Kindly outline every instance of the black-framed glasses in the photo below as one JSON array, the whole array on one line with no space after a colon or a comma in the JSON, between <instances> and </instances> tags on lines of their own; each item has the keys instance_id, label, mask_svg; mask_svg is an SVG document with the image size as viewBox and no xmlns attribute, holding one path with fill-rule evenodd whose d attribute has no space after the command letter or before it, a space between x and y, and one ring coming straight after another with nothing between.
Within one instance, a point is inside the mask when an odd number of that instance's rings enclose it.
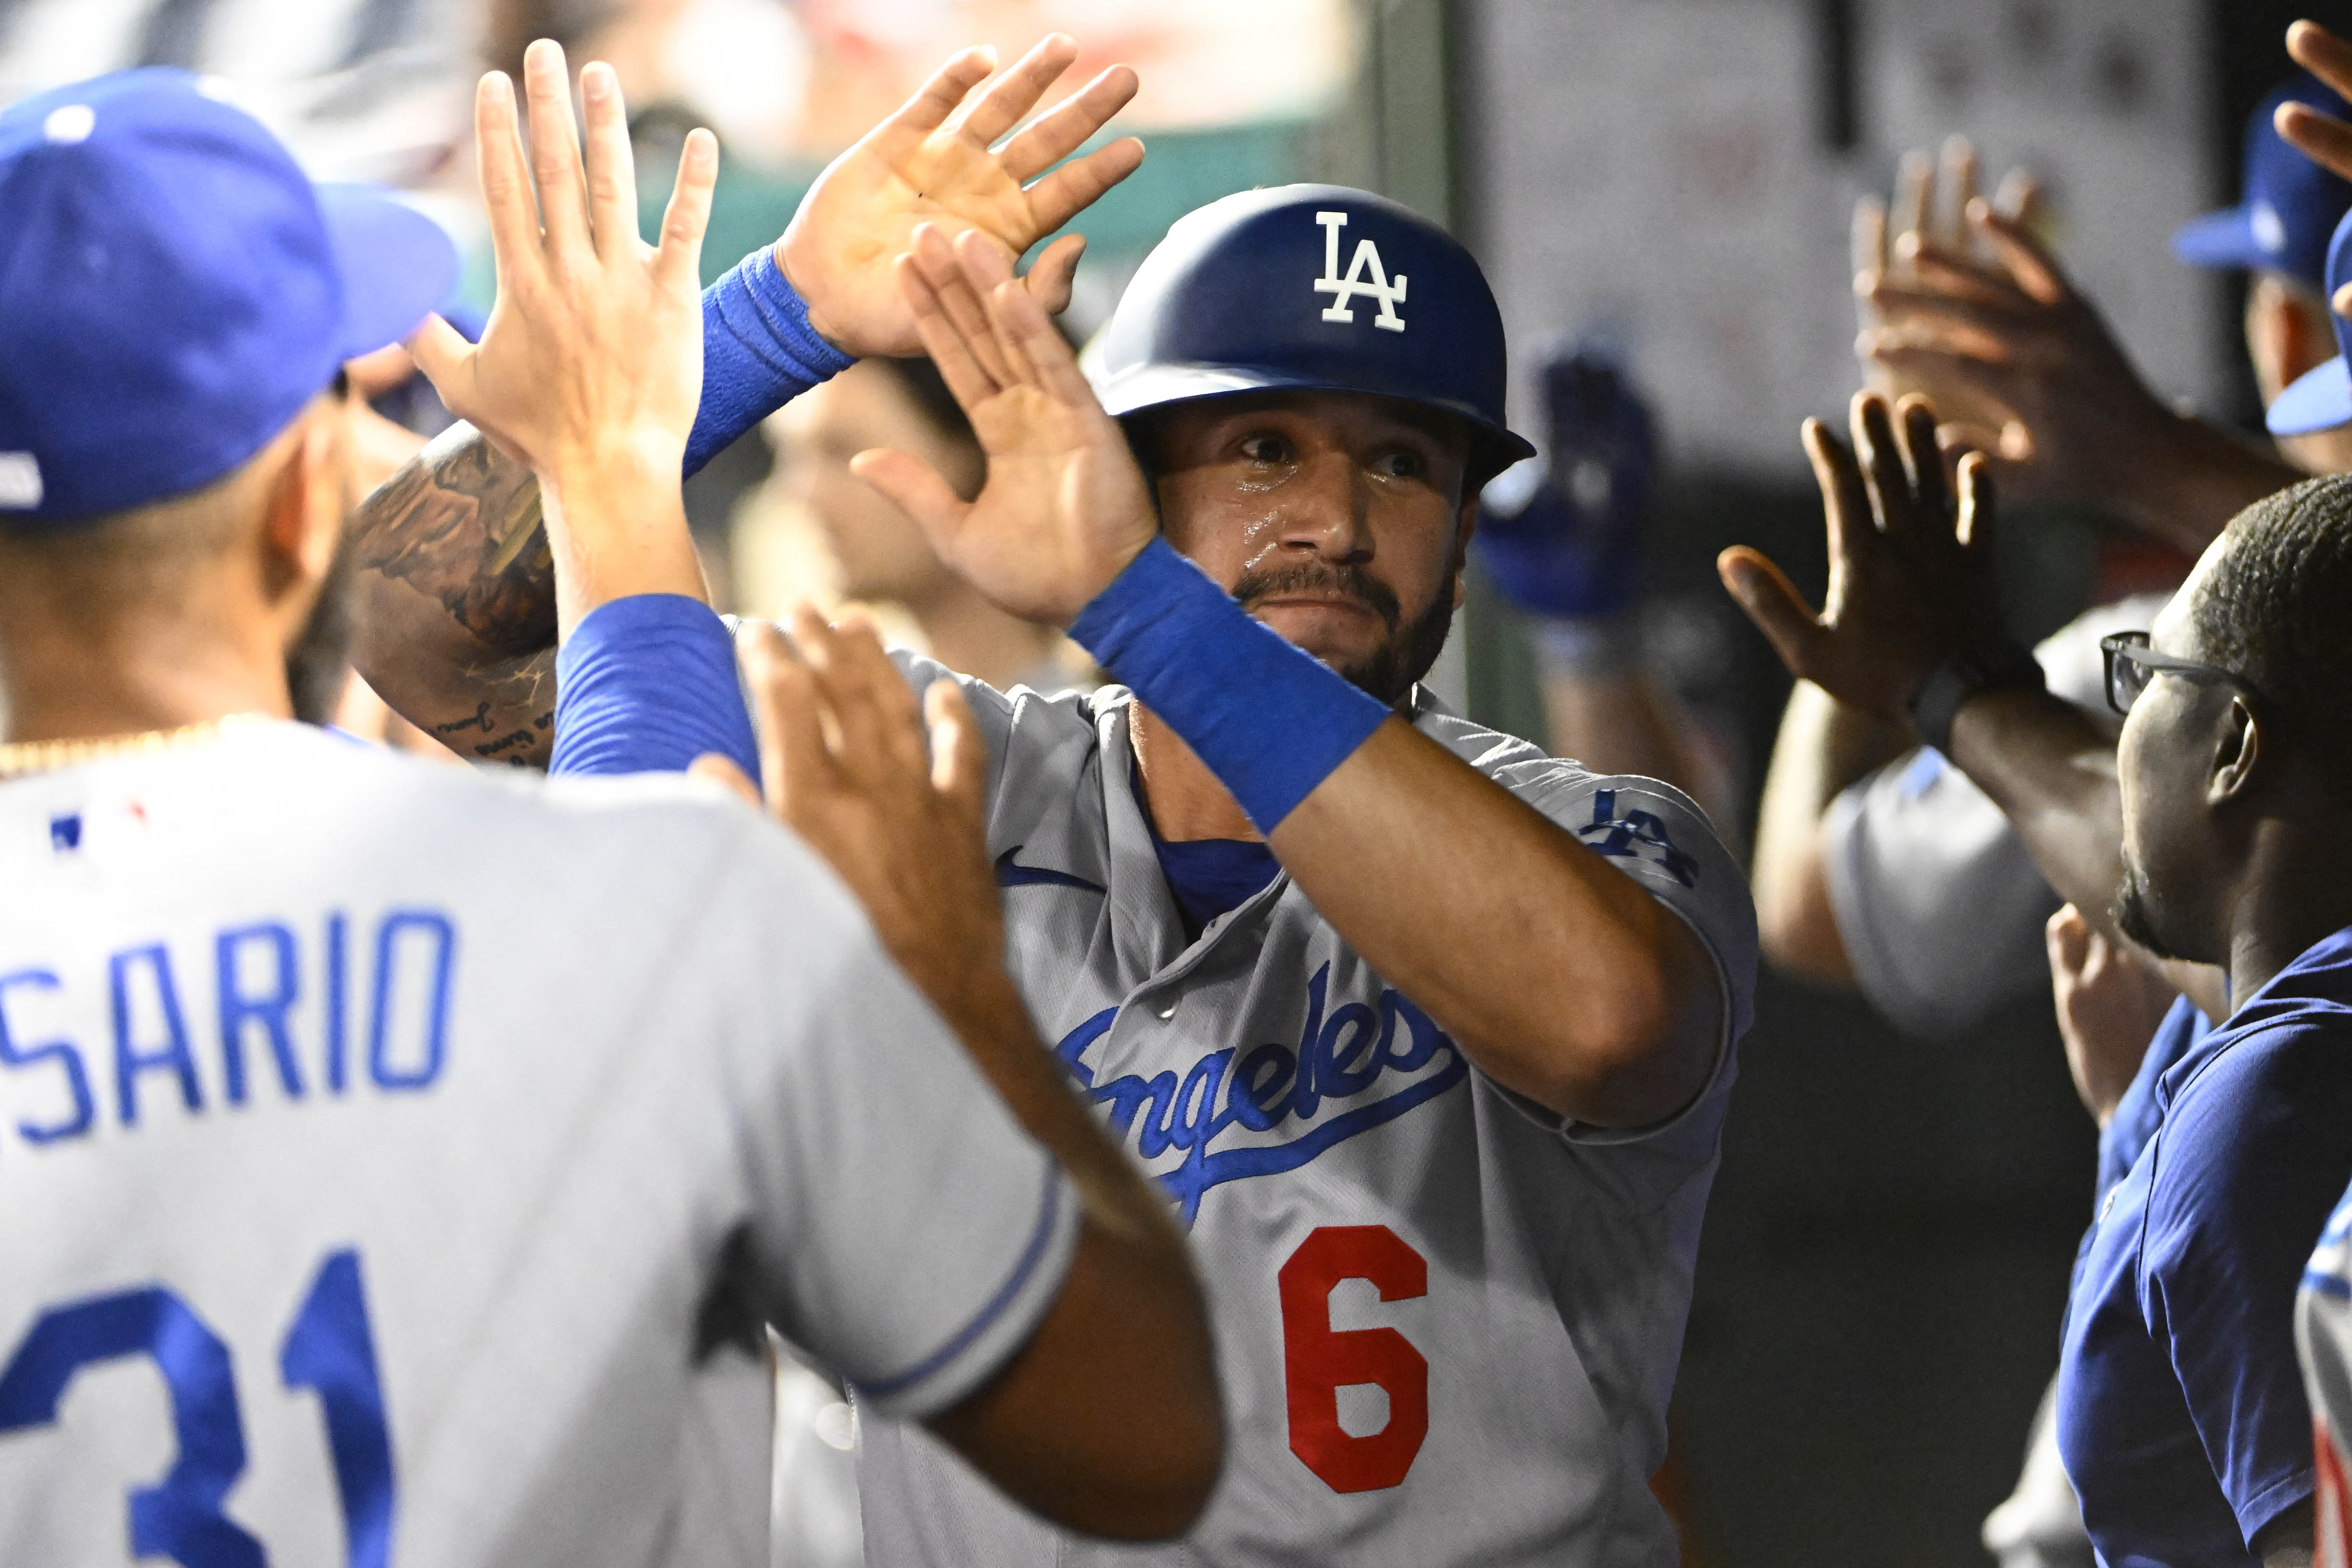
<instances>
[{"instance_id":1,"label":"black-framed glasses","mask_svg":"<svg viewBox=\"0 0 2352 1568\"><path fill-rule=\"evenodd\" d=\"M2126 714L2157 673L2173 674L2186 679L2224 683L2232 686L2268 710L2270 706L2263 693L2248 679L2221 668L2156 652L2150 646L2150 632L2140 630L2110 635L2101 639L2106 700L2116 714Z\"/></svg>"}]
</instances>

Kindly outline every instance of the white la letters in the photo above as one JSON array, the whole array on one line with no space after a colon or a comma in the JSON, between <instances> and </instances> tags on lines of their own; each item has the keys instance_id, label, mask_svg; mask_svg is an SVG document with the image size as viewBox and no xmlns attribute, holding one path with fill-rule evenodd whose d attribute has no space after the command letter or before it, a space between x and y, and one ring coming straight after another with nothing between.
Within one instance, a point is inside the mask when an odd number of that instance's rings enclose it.
<instances>
[{"instance_id":1,"label":"white la letters","mask_svg":"<svg viewBox=\"0 0 2352 1568\"><path fill-rule=\"evenodd\" d=\"M1372 324L1381 329L1402 332L1407 325L1394 308L1406 299L1408 278L1401 272L1392 279L1388 277L1374 242L1369 237L1360 241L1344 279L1339 273L1339 229L1349 222L1346 212L1317 212L1316 220L1326 231L1324 275L1313 282L1314 291L1332 295L1332 303L1322 311L1322 321L1350 323L1356 319L1349 303L1356 295L1368 295L1378 300L1380 310Z\"/></svg>"}]
</instances>

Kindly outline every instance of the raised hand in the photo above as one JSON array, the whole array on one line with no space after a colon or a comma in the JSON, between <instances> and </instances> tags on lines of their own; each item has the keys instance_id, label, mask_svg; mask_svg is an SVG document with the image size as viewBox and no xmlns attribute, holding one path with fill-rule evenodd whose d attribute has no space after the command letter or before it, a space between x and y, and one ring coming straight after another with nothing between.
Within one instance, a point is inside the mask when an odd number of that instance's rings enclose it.
<instances>
[{"instance_id":1,"label":"raised hand","mask_svg":"<svg viewBox=\"0 0 2352 1568\"><path fill-rule=\"evenodd\" d=\"M746 625L738 639L752 701L771 811L811 844L863 903L887 951L944 1014L956 1018L976 978L1001 980L1004 948L1001 904L987 851L982 810L988 756L969 709L953 681L937 681L919 701L888 658L870 625L858 620L832 627L805 605L795 614L790 645L772 625ZM721 780L758 805L758 792L732 763L716 755L698 760L693 771Z\"/></svg>"},{"instance_id":2,"label":"raised hand","mask_svg":"<svg viewBox=\"0 0 2352 1568\"><path fill-rule=\"evenodd\" d=\"M498 298L478 347L436 316L410 346L449 408L530 467L541 480L556 560L559 621L566 628L607 598L664 591L702 597L703 581L684 521L678 473L700 395L703 341L698 262L717 172L717 142L706 130L689 134L656 247L639 236L633 159L618 79L609 66L592 62L581 75L588 132L584 164L561 47L541 39L525 53L525 79L532 113L527 168L511 82L499 71L482 79L476 105L481 181L497 258Z\"/></svg>"},{"instance_id":3,"label":"raised hand","mask_svg":"<svg viewBox=\"0 0 2352 1568\"><path fill-rule=\"evenodd\" d=\"M1039 301L1012 276L1005 257L983 237L968 231L950 239L927 224L895 269L921 342L971 421L987 459L987 479L978 497L967 503L922 459L897 451L868 451L853 460L853 469L914 517L944 563L1003 609L1025 618L1066 626L1152 540L1158 525L1146 483L1120 429L1104 411Z\"/></svg>"},{"instance_id":4,"label":"raised hand","mask_svg":"<svg viewBox=\"0 0 2352 1568\"><path fill-rule=\"evenodd\" d=\"M1968 453L1957 464L1958 504L1951 500L1933 408L1919 399L1906 399L1898 419L1880 395L1864 392L1853 401L1851 451L1818 420L1807 420L1803 437L1824 501L1831 565L1825 605L1817 616L1775 563L1750 547L1733 547L1717 559L1722 581L1794 675L1814 682L1848 705L1892 724L1908 726L1910 700L1927 676L1978 636L1999 629L1991 569L1992 495L1982 456Z\"/></svg>"},{"instance_id":5,"label":"raised hand","mask_svg":"<svg viewBox=\"0 0 2352 1568\"><path fill-rule=\"evenodd\" d=\"M2343 178L2352 179L2352 124L2304 103L2289 101L2277 108L2274 123L2281 136L2315 162ZM2352 100L2352 45L2315 22L2305 20L2292 24L2286 37L2289 55L2339 95ZM2352 285L2347 285L2331 301L2338 314L2352 315Z\"/></svg>"},{"instance_id":6,"label":"raised hand","mask_svg":"<svg viewBox=\"0 0 2352 1568\"><path fill-rule=\"evenodd\" d=\"M1945 444L1982 450L2011 498L2092 500L2130 489L2113 471L2141 461L2148 447L2176 438L2179 421L2147 390L2097 310L2074 286L2032 229L2039 187L2013 172L1996 203L1975 195L1974 153L1958 141L1947 146L1940 182L1922 156L1907 164L1904 226L1889 236L1882 220L1874 257L1870 216L1857 213L1855 287L1863 322L1856 347L1871 384L1891 395L1927 395L1946 416Z\"/></svg>"},{"instance_id":7,"label":"raised hand","mask_svg":"<svg viewBox=\"0 0 2352 1568\"><path fill-rule=\"evenodd\" d=\"M1916 149L1905 154L1899 164L1893 211L1873 195L1857 200L1852 229L1852 250L1861 345L1887 322L1885 304L1876 295L1879 283L1919 284L1919 258L1950 257L1982 262L1992 258L1969 230L1966 213L1979 196L1979 162L1972 145L1965 137L1948 137L1937 156ZM1979 389L1949 379L1922 374L1933 366L1896 367L1865 351L1859 353L1866 384L1894 399L1911 393L1927 396L1971 444L1983 446L1999 437L2008 412ZM2038 185L2021 171L2012 170L2004 181L1994 208L2030 225L2040 202Z\"/></svg>"},{"instance_id":8,"label":"raised hand","mask_svg":"<svg viewBox=\"0 0 2352 1568\"><path fill-rule=\"evenodd\" d=\"M1139 166L1143 144L1129 136L1044 174L1090 138L1135 95L1139 83L1131 68L1115 66L997 148L992 146L1024 118L1076 57L1076 44L1064 34L1048 35L975 99L971 96L994 68L994 51L976 47L953 58L900 110L830 164L806 195L776 247L777 263L808 306L811 326L843 352L861 357L913 354L921 349L913 318L887 263L911 247L916 226L931 223L951 239L969 232L985 239L1009 265ZM1085 240L1072 234L1047 247L1025 279L1025 287L1049 314L1064 310Z\"/></svg>"},{"instance_id":9,"label":"raised hand","mask_svg":"<svg viewBox=\"0 0 2352 1568\"><path fill-rule=\"evenodd\" d=\"M2049 919L2044 931L2057 1016L2070 1071L2081 1100L2101 1127L2105 1127L2139 1068L2156 1030L2179 993L2153 963L2088 920L2076 906L2068 902Z\"/></svg>"}]
</instances>

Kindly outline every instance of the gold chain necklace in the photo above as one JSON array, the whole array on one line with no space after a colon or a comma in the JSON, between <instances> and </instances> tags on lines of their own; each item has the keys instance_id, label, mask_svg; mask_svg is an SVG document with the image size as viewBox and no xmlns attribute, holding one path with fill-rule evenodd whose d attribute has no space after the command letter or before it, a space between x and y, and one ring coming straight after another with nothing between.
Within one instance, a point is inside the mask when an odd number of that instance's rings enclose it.
<instances>
[{"instance_id":1,"label":"gold chain necklace","mask_svg":"<svg viewBox=\"0 0 2352 1568\"><path fill-rule=\"evenodd\" d=\"M155 752L205 741L239 730L273 721L266 714L238 712L172 729L82 739L0 743L0 781L49 772L91 761Z\"/></svg>"}]
</instances>

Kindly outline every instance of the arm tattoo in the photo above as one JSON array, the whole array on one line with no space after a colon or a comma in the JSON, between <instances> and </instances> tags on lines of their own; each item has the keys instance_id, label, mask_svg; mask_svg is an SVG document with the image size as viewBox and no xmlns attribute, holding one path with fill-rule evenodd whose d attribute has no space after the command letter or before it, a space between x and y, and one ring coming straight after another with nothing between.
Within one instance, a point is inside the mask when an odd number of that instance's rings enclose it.
<instances>
[{"instance_id":1,"label":"arm tattoo","mask_svg":"<svg viewBox=\"0 0 2352 1568\"><path fill-rule=\"evenodd\" d=\"M348 540L353 561L354 663L393 710L452 748L487 762L545 767L552 752L556 630L554 572L535 478L466 424L451 427L362 502L352 520Z\"/></svg>"},{"instance_id":2,"label":"arm tattoo","mask_svg":"<svg viewBox=\"0 0 2352 1568\"><path fill-rule=\"evenodd\" d=\"M553 646L556 627L552 557L543 531L538 482L529 470L507 458L468 425L453 426L363 502L353 522L352 542L358 570L401 581L440 602L450 616L489 653L517 655Z\"/></svg>"}]
</instances>

